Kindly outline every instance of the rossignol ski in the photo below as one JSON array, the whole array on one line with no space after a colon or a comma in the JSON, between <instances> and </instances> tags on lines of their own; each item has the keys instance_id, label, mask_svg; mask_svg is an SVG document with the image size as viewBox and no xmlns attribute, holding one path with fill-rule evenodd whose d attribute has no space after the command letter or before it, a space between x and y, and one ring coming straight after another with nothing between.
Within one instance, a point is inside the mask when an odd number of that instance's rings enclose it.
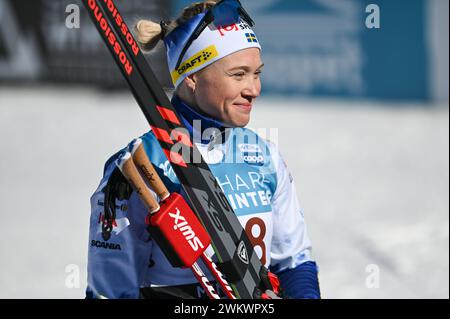
<instances>
[{"instance_id":1,"label":"rossignol ski","mask_svg":"<svg viewBox=\"0 0 450 319\"><path fill-rule=\"evenodd\" d=\"M218 266L220 270L231 284L237 298L246 299L254 298L255 288L261 284L261 274L264 268L238 219L214 176L190 137L179 116L147 62L128 26L112 0L82 0L93 22L126 80L134 96L151 127L185 192L192 207L209 234L212 246L219 261ZM178 152L170 149L176 144Z\"/></svg>"}]
</instances>

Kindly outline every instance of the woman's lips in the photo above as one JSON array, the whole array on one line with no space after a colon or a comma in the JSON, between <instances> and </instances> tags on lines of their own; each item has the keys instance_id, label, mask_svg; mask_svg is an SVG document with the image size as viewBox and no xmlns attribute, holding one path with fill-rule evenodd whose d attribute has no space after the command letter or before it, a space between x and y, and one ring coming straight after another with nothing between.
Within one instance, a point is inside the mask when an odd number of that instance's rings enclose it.
<instances>
[{"instance_id":1,"label":"woman's lips","mask_svg":"<svg viewBox=\"0 0 450 319\"><path fill-rule=\"evenodd\" d=\"M252 104L250 103L235 103L232 105L234 105L239 108L249 112L252 110Z\"/></svg>"}]
</instances>

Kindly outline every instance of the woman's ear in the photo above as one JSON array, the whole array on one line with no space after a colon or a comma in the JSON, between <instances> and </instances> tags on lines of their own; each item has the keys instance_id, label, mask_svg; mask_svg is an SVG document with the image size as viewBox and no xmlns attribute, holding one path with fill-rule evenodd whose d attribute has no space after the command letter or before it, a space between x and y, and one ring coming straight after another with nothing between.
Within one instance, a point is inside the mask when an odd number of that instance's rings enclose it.
<instances>
[{"instance_id":1,"label":"woman's ear","mask_svg":"<svg viewBox=\"0 0 450 319\"><path fill-rule=\"evenodd\" d=\"M197 83L197 79L195 74L190 74L192 75L187 76L184 81L186 86L191 93L194 93L196 88Z\"/></svg>"}]
</instances>

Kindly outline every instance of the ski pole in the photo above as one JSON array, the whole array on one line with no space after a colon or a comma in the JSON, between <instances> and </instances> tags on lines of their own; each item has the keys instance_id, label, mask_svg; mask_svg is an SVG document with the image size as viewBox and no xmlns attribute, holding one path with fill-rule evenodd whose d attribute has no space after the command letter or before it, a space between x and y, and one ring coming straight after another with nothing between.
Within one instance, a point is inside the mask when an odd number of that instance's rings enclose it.
<instances>
[{"instance_id":1,"label":"ski pole","mask_svg":"<svg viewBox=\"0 0 450 319\"><path fill-rule=\"evenodd\" d=\"M196 261L202 251L190 249L191 244L182 233L174 231L174 227L170 227L172 231L170 237L163 238L164 230L160 231L154 230L158 235L153 237L171 262L175 260L176 265L185 268L191 268L194 275L210 299L220 299L220 297ZM130 152L125 152L116 162L116 164L127 179L147 207L151 217L157 217L161 216L161 226L163 227L166 221L170 220L170 213L166 214L167 210L163 210L154 197L144 181L134 163ZM197 243L205 249L209 246L210 241L208 236L202 227L198 227L191 219L189 225L194 228L197 235ZM179 215L177 217L182 218L186 218L186 213L183 216ZM204 234L200 233L203 229Z\"/></svg>"},{"instance_id":2,"label":"ski pole","mask_svg":"<svg viewBox=\"0 0 450 319\"><path fill-rule=\"evenodd\" d=\"M133 161L138 169L146 179L153 191L158 194L162 202L166 200L171 196L167 188L157 173L153 165L149 159L142 143L142 139L139 138L132 142L131 150ZM209 255L205 250L201 256L202 259L205 265L214 277L227 297L231 299L236 299L233 291L231 287Z\"/></svg>"}]
</instances>

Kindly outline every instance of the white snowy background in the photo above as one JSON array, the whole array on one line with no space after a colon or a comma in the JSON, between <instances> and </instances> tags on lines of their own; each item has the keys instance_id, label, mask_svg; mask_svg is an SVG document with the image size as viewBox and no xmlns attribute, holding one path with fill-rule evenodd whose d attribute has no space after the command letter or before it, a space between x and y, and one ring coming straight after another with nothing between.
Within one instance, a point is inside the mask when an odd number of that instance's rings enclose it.
<instances>
[{"instance_id":1,"label":"white snowy background","mask_svg":"<svg viewBox=\"0 0 450 319\"><path fill-rule=\"evenodd\" d=\"M279 146L295 179L314 247L314 255L320 267L320 281L323 298L449 298L449 124L448 103L426 107L416 104L405 104L398 107L379 103L320 100L262 98L256 105L250 127L255 128L278 128ZM96 188L101 177L104 162L109 156L149 127L131 95L127 93L108 95L93 90L56 87L7 87L0 87L0 248L0 298L84 298L88 241L89 197Z\"/></svg>"}]
</instances>

